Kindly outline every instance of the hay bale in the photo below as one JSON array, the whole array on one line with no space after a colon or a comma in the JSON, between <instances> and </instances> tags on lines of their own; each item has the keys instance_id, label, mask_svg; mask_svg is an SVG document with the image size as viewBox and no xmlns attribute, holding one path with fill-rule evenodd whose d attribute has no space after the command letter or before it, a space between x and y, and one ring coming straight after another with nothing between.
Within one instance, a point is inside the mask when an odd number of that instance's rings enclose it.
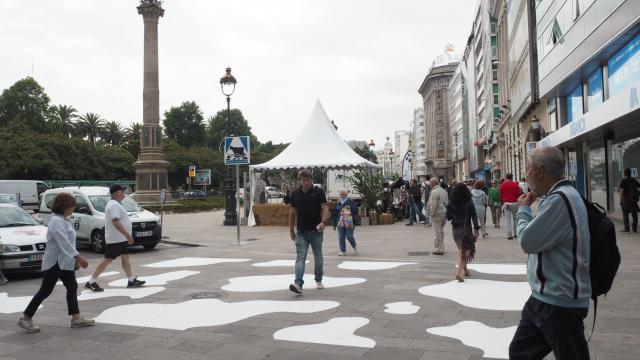
<instances>
[{"instance_id":1,"label":"hay bale","mask_svg":"<svg viewBox=\"0 0 640 360\"><path fill-rule=\"evenodd\" d=\"M394 224L394 221L393 214L389 213L381 213L383 214L379 214L379 224L382 225L387 225Z\"/></svg>"},{"instance_id":2,"label":"hay bale","mask_svg":"<svg viewBox=\"0 0 640 360\"><path fill-rule=\"evenodd\" d=\"M253 206L253 211L256 223L256 225L261 226L288 226L288 221L289 211L292 207L290 205L280 204L260 204Z\"/></svg>"}]
</instances>

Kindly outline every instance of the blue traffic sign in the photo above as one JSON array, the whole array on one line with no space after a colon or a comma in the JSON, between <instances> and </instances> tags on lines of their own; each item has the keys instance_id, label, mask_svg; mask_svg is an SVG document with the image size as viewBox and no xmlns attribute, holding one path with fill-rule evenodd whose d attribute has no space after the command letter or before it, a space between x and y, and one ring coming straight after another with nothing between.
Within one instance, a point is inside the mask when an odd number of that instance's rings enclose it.
<instances>
[{"instance_id":1,"label":"blue traffic sign","mask_svg":"<svg viewBox=\"0 0 640 360\"><path fill-rule=\"evenodd\" d=\"M236 137L225 137L225 150L224 154L225 160L225 165L246 165L250 164L250 143L249 136L240 136Z\"/></svg>"}]
</instances>

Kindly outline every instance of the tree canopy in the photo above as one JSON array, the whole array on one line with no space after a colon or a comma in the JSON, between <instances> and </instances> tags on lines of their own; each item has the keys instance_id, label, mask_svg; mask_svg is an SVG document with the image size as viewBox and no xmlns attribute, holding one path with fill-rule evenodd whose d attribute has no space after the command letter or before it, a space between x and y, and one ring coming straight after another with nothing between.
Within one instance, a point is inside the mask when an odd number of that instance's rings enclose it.
<instances>
[{"instance_id":1,"label":"tree canopy","mask_svg":"<svg viewBox=\"0 0 640 360\"><path fill-rule=\"evenodd\" d=\"M182 103L179 107L172 107L164 113L164 117L163 124L165 132L165 136L169 139L173 140L178 144L185 147L194 146L203 146L205 141L205 127L203 114L198 105L192 101L187 101Z\"/></svg>"},{"instance_id":2,"label":"tree canopy","mask_svg":"<svg viewBox=\"0 0 640 360\"><path fill-rule=\"evenodd\" d=\"M43 88L32 77L28 77L18 81L8 88L4 90L0 96L0 126L5 126L17 122L22 122L30 129L40 131L47 128L47 119L49 111L49 104L50 100Z\"/></svg>"}]
</instances>

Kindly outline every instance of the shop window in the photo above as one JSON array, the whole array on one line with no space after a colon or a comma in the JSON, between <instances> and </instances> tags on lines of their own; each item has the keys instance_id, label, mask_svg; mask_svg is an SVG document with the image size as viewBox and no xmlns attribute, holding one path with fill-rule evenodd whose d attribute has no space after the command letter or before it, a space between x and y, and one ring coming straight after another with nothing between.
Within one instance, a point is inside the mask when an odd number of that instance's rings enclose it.
<instances>
[{"instance_id":1,"label":"shop window","mask_svg":"<svg viewBox=\"0 0 640 360\"><path fill-rule=\"evenodd\" d=\"M620 93L626 88L640 81L640 35L638 35L608 61L608 73L609 97L612 97Z\"/></svg>"},{"instance_id":2,"label":"shop window","mask_svg":"<svg viewBox=\"0 0 640 360\"><path fill-rule=\"evenodd\" d=\"M588 111L591 111L598 107L603 101L603 80L602 71L599 67L588 79L588 108L587 106Z\"/></svg>"},{"instance_id":3,"label":"shop window","mask_svg":"<svg viewBox=\"0 0 640 360\"><path fill-rule=\"evenodd\" d=\"M596 147L592 147L589 152L589 172L588 181L590 196L590 201L597 203L606 208L607 208L606 183L605 160L605 151L603 146Z\"/></svg>"},{"instance_id":4,"label":"shop window","mask_svg":"<svg viewBox=\"0 0 640 360\"><path fill-rule=\"evenodd\" d=\"M618 188L623 177L623 172L626 167L632 170L632 176L638 180L640 176L640 138L636 138L615 144L613 144L611 149L613 183L611 185L611 193L612 191L615 206L614 211L620 211L619 205L620 201Z\"/></svg>"},{"instance_id":5,"label":"shop window","mask_svg":"<svg viewBox=\"0 0 640 360\"><path fill-rule=\"evenodd\" d=\"M579 84L567 97L567 123L571 123L573 121L578 119L582 116L584 112L583 101L583 91L582 84Z\"/></svg>"}]
</instances>

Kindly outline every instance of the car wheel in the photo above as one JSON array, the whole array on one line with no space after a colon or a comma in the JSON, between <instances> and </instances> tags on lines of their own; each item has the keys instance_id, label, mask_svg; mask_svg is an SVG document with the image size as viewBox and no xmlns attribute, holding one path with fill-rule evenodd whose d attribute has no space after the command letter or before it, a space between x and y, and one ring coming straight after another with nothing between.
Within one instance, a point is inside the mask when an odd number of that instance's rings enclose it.
<instances>
[{"instance_id":1,"label":"car wheel","mask_svg":"<svg viewBox=\"0 0 640 360\"><path fill-rule=\"evenodd\" d=\"M106 248L106 245L104 237L104 230L94 230L91 236L91 245L94 251L101 254L105 252Z\"/></svg>"},{"instance_id":2,"label":"car wheel","mask_svg":"<svg viewBox=\"0 0 640 360\"><path fill-rule=\"evenodd\" d=\"M146 250L153 250L157 245L157 243L151 243L149 244L143 244L143 248Z\"/></svg>"}]
</instances>

